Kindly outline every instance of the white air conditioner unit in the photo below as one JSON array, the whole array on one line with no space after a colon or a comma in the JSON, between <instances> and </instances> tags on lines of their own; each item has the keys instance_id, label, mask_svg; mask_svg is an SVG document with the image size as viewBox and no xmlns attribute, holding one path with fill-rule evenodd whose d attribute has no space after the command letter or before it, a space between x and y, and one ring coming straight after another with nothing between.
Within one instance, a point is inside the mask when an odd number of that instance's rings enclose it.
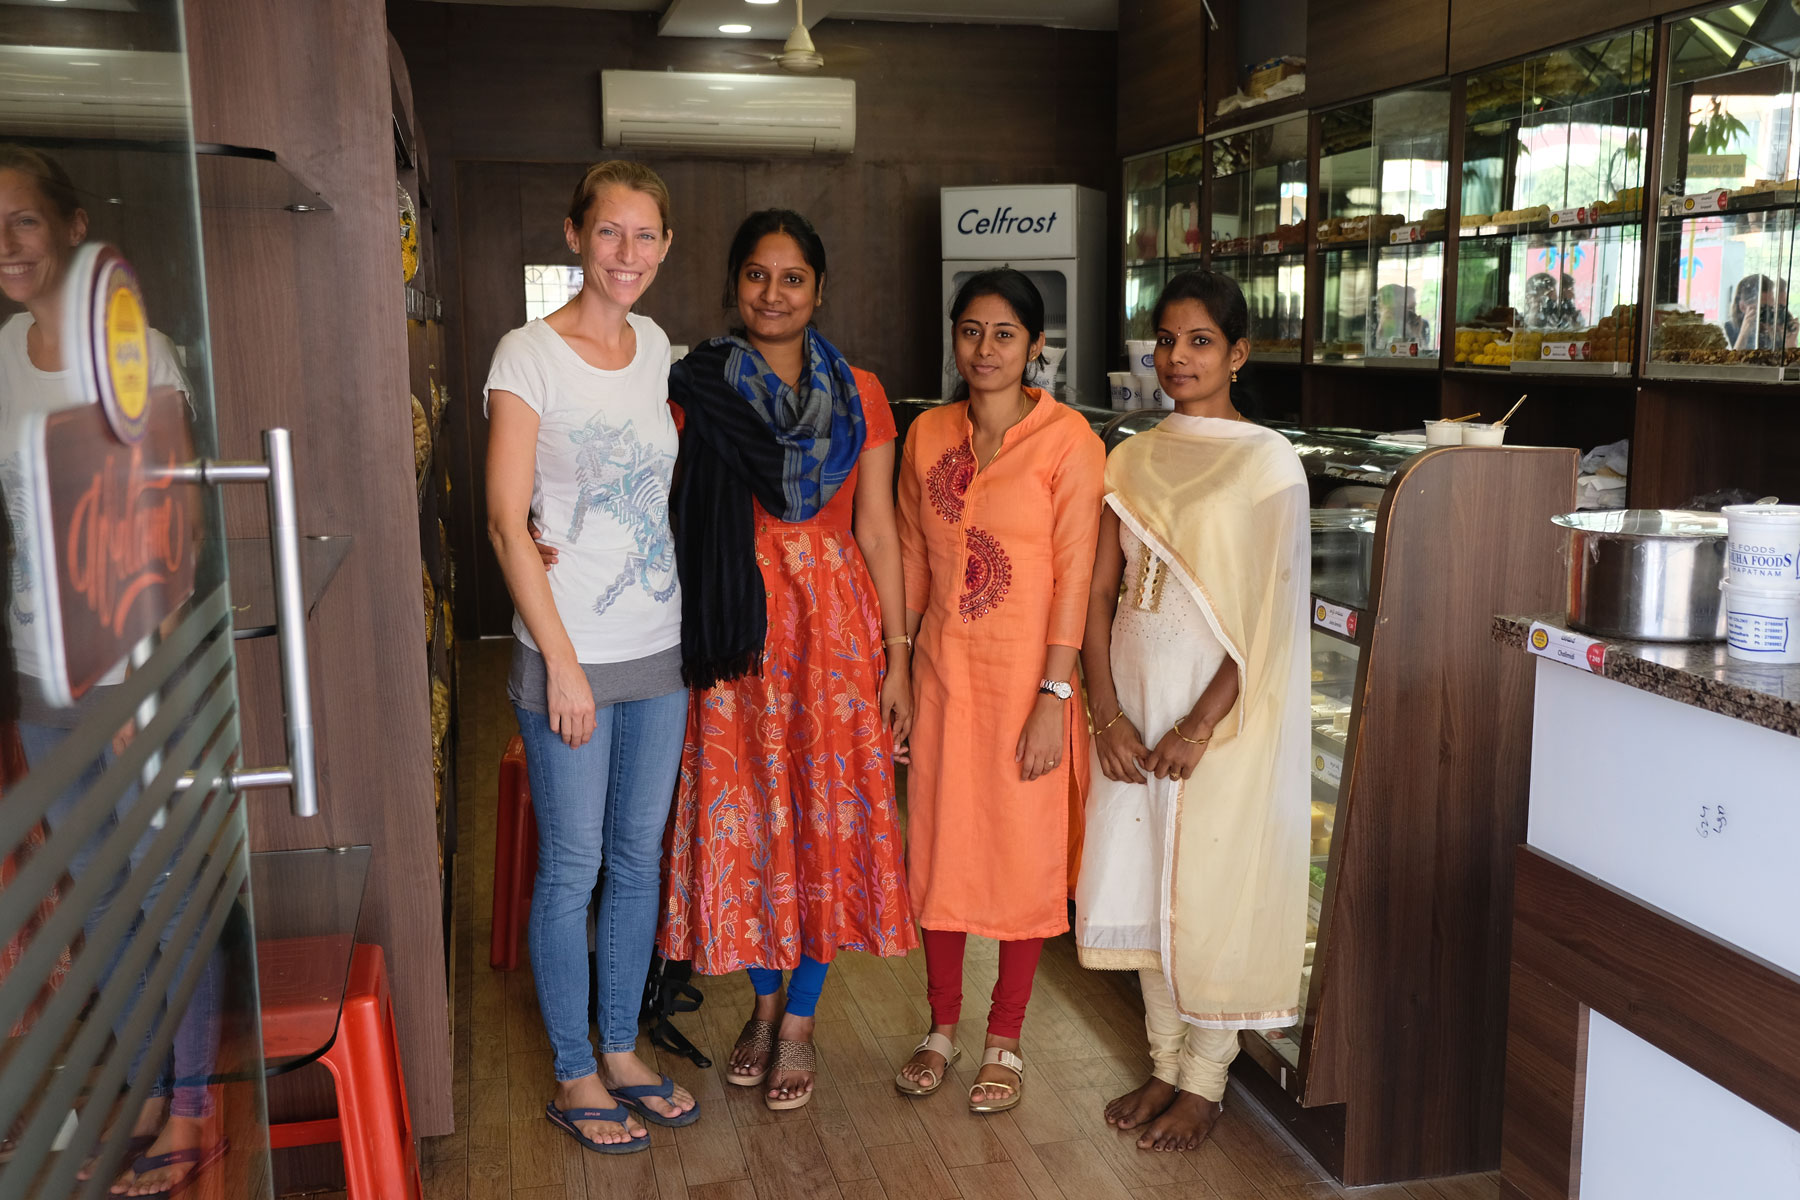
<instances>
[{"instance_id":1,"label":"white air conditioner unit","mask_svg":"<svg viewBox=\"0 0 1800 1200\"><path fill-rule=\"evenodd\" d=\"M853 80L816 76L661 72L602 70L603 145L623 149L664 149L747 155L777 153L808 155L851 153L855 139L855 85Z\"/></svg>"}]
</instances>

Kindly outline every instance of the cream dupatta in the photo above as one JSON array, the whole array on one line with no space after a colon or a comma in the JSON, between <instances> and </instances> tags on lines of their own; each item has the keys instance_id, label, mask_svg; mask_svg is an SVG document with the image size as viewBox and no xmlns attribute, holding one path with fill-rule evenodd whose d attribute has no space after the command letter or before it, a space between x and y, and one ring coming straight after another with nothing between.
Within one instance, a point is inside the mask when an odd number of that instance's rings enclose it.
<instances>
[{"instance_id":1,"label":"cream dupatta","mask_svg":"<svg viewBox=\"0 0 1800 1200\"><path fill-rule=\"evenodd\" d=\"M1080 947L1084 964L1104 967L1161 966L1185 1020L1212 1028L1268 1028L1291 1024L1297 1018L1308 898L1307 868L1310 831L1308 618L1310 589L1309 492L1298 458L1283 436L1246 422L1176 415L1117 447L1106 466L1106 501L1188 593L1239 672L1240 699L1219 726L1190 781L1149 780L1146 787L1166 789L1155 808L1164 814L1159 912L1141 914L1140 928L1160 928L1160 950ZM1166 697L1182 712L1196 696ZM1149 864L1120 862L1110 868L1144 870ZM1090 841L1086 854L1105 855L1108 848ZM1152 746L1164 730L1141 730ZM1157 667L1146 667L1153 689Z\"/></svg>"}]
</instances>

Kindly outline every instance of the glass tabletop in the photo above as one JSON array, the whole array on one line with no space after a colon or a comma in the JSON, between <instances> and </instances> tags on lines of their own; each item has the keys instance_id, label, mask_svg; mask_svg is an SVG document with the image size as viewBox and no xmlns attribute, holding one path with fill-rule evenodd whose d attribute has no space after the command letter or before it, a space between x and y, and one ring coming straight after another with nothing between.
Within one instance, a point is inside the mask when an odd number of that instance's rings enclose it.
<instances>
[{"instance_id":1,"label":"glass tabletop","mask_svg":"<svg viewBox=\"0 0 1800 1200\"><path fill-rule=\"evenodd\" d=\"M270 541L266 538L227 539L233 609L233 633L236 640L274 636L276 621ZM329 587L353 544L353 535L306 535L300 539L302 579L306 614L310 617L325 590Z\"/></svg>"},{"instance_id":2,"label":"glass tabletop","mask_svg":"<svg viewBox=\"0 0 1800 1200\"><path fill-rule=\"evenodd\" d=\"M334 1044L371 857L369 845L333 848L255 853L251 857L252 896L265 1073L274 1076L313 1062Z\"/></svg>"}]
</instances>

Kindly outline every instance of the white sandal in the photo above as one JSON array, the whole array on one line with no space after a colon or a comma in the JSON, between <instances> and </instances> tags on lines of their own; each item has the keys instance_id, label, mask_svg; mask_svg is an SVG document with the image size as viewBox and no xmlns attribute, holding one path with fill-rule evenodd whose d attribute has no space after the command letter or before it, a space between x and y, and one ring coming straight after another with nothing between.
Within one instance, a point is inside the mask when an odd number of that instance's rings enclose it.
<instances>
[{"instance_id":1,"label":"white sandal","mask_svg":"<svg viewBox=\"0 0 1800 1200\"><path fill-rule=\"evenodd\" d=\"M972 1113L987 1114L1007 1111L1017 1106L1021 1102L1024 1065L1022 1058L1015 1052L999 1047L989 1046L984 1052L982 1066L999 1065L1015 1073L1021 1082L1017 1085L1000 1082L978 1082L971 1086L969 1108ZM1007 1094L1000 1099L977 1102L974 1097L977 1088L990 1092L996 1089L1005 1089Z\"/></svg>"},{"instance_id":2,"label":"white sandal","mask_svg":"<svg viewBox=\"0 0 1800 1200\"><path fill-rule=\"evenodd\" d=\"M942 1085L943 1079L937 1071L926 1067L918 1080L908 1078L903 1072L895 1076L895 1087L903 1094L914 1096L928 1096L936 1092ZM915 1048L913 1056L925 1051L937 1053L945 1060L945 1072L960 1059L961 1052L947 1036L937 1033L929 1033ZM928 1084L923 1081L930 1080Z\"/></svg>"}]
</instances>

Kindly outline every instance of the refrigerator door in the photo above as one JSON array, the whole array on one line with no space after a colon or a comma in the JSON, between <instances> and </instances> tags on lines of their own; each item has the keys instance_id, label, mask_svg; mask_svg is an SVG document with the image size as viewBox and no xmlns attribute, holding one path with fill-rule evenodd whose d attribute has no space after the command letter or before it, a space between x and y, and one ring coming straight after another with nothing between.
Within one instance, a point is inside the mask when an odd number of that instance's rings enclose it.
<instances>
[{"instance_id":1,"label":"refrigerator door","mask_svg":"<svg viewBox=\"0 0 1800 1200\"><path fill-rule=\"evenodd\" d=\"M1071 393L1070 380L1081 380L1090 356L1097 356L1099 350L1086 345L1098 330L1089 331L1075 315L1070 303L1079 295L1076 259L1043 261L990 262L944 261L944 334L943 395L950 398L960 380L954 361L953 330L948 315L950 305L962 283L978 272L1007 265L1026 274L1037 287L1045 303L1045 347L1063 351L1050 390L1059 400L1068 401L1083 399Z\"/></svg>"}]
</instances>

